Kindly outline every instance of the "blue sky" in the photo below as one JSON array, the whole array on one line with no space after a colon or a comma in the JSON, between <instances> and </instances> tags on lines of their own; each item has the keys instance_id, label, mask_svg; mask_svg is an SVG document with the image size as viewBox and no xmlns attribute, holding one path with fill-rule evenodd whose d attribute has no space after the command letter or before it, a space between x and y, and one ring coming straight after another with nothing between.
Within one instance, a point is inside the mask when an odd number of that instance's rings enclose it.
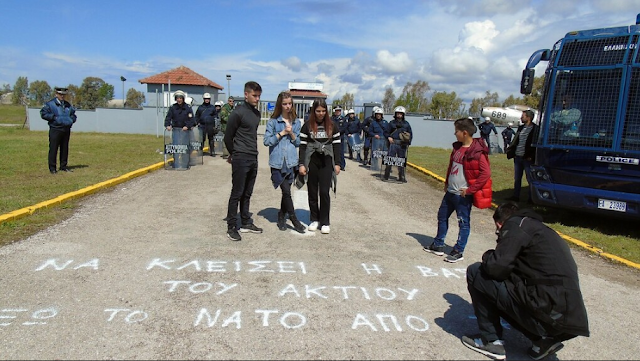
<instances>
[{"instance_id":1,"label":"blue sky","mask_svg":"<svg viewBox=\"0 0 640 361\"><path fill-rule=\"evenodd\" d=\"M29 81L45 80L52 86L80 85L85 77L96 76L115 86L115 98L122 98L121 75L126 78L125 89L145 90L139 79L184 65L227 88L226 74L232 75L231 90L236 96L246 81L255 80L263 86L263 100L271 100L292 81L321 81L330 102L348 92L354 94L356 103L381 101L386 87L392 87L398 97L407 81L427 80L433 91L455 91L466 102L484 95L485 91L498 92L501 100L512 94L518 97L521 72L531 53L538 49L549 48L568 31L574 30L634 24L640 9L640 0L366 0L324 0L164 1L119 0L105 1L82 0L46 1L27 0L13 1L2 0L0 19L4 32L0 42L0 84L14 84L18 76L27 76Z\"/></svg>"}]
</instances>

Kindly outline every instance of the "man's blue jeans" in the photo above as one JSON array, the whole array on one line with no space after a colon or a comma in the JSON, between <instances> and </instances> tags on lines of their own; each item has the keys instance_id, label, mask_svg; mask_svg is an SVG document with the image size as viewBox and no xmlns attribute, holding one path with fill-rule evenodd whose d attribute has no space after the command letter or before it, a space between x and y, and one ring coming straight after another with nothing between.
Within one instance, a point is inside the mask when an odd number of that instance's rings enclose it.
<instances>
[{"instance_id":1,"label":"man's blue jeans","mask_svg":"<svg viewBox=\"0 0 640 361\"><path fill-rule=\"evenodd\" d=\"M525 173L527 181L530 185L531 182L530 177L530 170L531 162L523 157L521 156L514 156L514 190L513 197L519 200L520 198L522 180L523 172ZM531 189L529 186L528 199L531 200Z\"/></svg>"},{"instance_id":2,"label":"man's blue jeans","mask_svg":"<svg viewBox=\"0 0 640 361\"><path fill-rule=\"evenodd\" d=\"M458 219L459 229L458 238L456 244L453 248L458 252L463 253L467 243L470 232L470 215L474 196L470 195L463 197L458 194L454 194L446 191L437 214L438 224L437 234L434 240L434 246L444 246L445 242L445 238L447 234L449 217L455 211Z\"/></svg>"}]
</instances>

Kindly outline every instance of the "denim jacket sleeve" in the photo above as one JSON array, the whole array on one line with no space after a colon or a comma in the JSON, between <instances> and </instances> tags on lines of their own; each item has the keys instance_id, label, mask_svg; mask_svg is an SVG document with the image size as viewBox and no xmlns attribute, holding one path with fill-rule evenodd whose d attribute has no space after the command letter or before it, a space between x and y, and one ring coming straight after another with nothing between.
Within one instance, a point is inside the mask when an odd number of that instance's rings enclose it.
<instances>
[{"instance_id":1,"label":"denim jacket sleeve","mask_svg":"<svg viewBox=\"0 0 640 361\"><path fill-rule=\"evenodd\" d=\"M294 144L295 147L299 147L300 143L300 133L302 125L300 124L302 124L301 120L297 119L293 124L292 126L292 130L295 135L295 139L290 141Z\"/></svg>"},{"instance_id":2,"label":"denim jacket sleeve","mask_svg":"<svg viewBox=\"0 0 640 361\"><path fill-rule=\"evenodd\" d=\"M276 126L277 120L273 118L270 118L267 123L263 141L264 146L275 146L279 141L278 137L277 136Z\"/></svg>"}]
</instances>

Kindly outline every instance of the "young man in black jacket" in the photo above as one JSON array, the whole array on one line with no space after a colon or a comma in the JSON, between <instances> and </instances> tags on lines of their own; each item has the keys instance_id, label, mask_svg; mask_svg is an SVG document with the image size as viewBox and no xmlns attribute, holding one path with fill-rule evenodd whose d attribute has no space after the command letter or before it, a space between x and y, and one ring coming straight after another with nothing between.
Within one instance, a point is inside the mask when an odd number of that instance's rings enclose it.
<instances>
[{"instance_id":1,"label":"young man in black jacket","mask_svg":"<svg viewBox=\"0 0 640 361\"><path fill-rule=\"evenodd\" d=\"M467 269L467 282L480 334L461 337L464 345L494 359L501 360L506 358L501 317L523 334L533 343L527 354L536 361L558 351L564 346L562 342L578 336L589 336L588 318L580 288L577 267L567 243L553 230L542 223L542 218L531 210L519 210L517 203L509 202L499 206L493 215L498 235L496 248L485 252L481 262L470 265Z\"/></svg>"},{"instance_id":2,"label":"young man in black jacket","mask_svg":"<svg viewBox=\"0 0 640 361\"><path fill-rule=\"evenodd\" d=\"M227 235L232 241L240 241L241 237L237 229L237 220L238 204L240 208L241 222L240 232L262 233L263 229L254 225L249 211L250 201L258 171L257 129L260 122L260 113L257 107L261 97L262 89L258 82L250 81L245 84L244 91L245 101L232 112L229 116L224 138L224 143L229 153L227 160L232 166L232 189L228 203L227 224L228 228Z\"/></svg>"}]
</instances>

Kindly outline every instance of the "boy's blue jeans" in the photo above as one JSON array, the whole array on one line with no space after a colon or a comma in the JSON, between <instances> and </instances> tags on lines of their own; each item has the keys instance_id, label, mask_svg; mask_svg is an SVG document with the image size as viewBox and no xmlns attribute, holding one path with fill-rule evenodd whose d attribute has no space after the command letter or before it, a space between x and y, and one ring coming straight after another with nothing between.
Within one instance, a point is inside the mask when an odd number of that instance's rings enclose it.
<instances>
[{"instance_id":1,"label":"boy's blue jeans","mask_svg":"<svg viewBox=\"0 0 640 361\"><path fill-rule=\"evenodd\" d=\"M455 210L458 219L459 231L457 242L453 248L458 252L463 253L467 243L470 232L470 215L474 196L470 195L464 197L446 191L437 214L438 224L437 234L434 240L434 246L444 246L449 224L449 218Z\"/></svg>"},{"instance_id":2,"label":"boy's blue jeans","mask_svg":"<svg viewBox=\"0 0 640 361\"><path fill-rule=\"evenodd\" d=\"M521 188L522 184L522 178L524 172L528 183L531 184L530 167L532 162L528 160L521 156L514 156L514 190L513 197L520 199ZM529 187L528 195L528 199L531 200L531 187Z\"/></svg>"}]
</instances>

